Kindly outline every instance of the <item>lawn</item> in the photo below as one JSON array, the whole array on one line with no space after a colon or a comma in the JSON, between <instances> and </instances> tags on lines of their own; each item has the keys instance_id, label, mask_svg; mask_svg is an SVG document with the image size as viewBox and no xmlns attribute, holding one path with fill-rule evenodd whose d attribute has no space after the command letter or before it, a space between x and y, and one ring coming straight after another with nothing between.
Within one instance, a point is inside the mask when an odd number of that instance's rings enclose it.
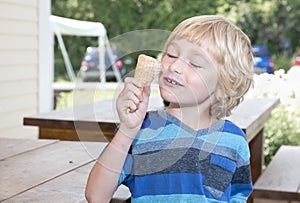
<instances>
[{"instance_id":1,"label":"lawn","mask_svg":"<svg viewBox=\"0 0 300 203\"><path fill-rule=\"evenodd\" d=\"M61 92L57 98L56 109L61 109L70 107L75 106L92 103L103 100L110 99L117 99L118 96L122 88L122 84L111 84L109 88L103 89L99 88L83 90L76 90L69 92ZM158 95L159 91L157 85L152 85L151 90L151 94L154 95Z\"/></svg>"}]
</instances>

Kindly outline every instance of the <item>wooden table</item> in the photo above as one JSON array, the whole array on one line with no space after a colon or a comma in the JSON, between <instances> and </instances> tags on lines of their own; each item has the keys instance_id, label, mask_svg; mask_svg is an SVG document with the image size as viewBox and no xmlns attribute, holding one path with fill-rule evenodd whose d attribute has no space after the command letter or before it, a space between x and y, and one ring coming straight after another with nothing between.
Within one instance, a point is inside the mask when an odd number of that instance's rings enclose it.
<instances>
[{"instance_id":1,"label":"wooden table","mask_svg":"<svg viewBox=\"0 0 300 203\"><path fill-rule=\"evenodd\" d=\"M73 202L86 202L84 194L86 184L88 175L96 159L107 143L99 142L76 142L52 140L8 139L0 137L0 202L6 203L15 202L26 202L30 203L35 202L60 202L64 203ZM125 192L125 188L120 188L116 196Z\"/></svg>"},{"instance_id":2,"label":"wooden table","mask_svg":"<svg viewBox=\"0 0 300 203\"><path fill-rule=\"evenodd\" d=\"M115 105L116 107L115 100L105 100L103 101L60 110L55 110L48 113L43 113L36 115L24 117L23 121L24 125L39 126L39 138L44 139L54 139L74 141L105 141L110 140L113 136L119 120ZM159 97L155 96L150 98L149 106L148 110L163 109L163 100Z\"/></svg>"},{"instance_id":3,"label":"wooden table","mask_svg":"<svg viewBox=\"0 0 300 203\"><path fill-rule=\"evenodd\" d=\"M39 126L39 138L46 139L74 140L89 141L105 141L109 140L113 137L115 129L119 121L115 107L115 101L111 100L107 100L92 104L54 111L26 117L24 119L24 125ZM264 158L263 153L263 132L264 126L270 117L271 112L279 103L279 99L271 99L263 98L261 99L245 99L233 113L233 114L229 119L235 122L246 133L250 148L251 154L252 176L254 183L261 173ZM150 99L149 110L163 108L163 104L161 99L157 97L153 97Z\"/></svg>"}]
</instances>

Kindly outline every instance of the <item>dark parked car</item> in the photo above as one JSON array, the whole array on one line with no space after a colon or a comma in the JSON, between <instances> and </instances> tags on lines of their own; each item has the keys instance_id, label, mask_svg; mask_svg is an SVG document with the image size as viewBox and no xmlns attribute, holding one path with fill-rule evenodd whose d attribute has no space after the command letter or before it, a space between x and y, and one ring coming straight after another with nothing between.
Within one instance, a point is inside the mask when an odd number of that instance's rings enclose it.
<instances>
[{"instance_id":1,"label":"dark parked car","mask_svg":"<svg viewBox=\"0 0 300 203\"><path fill-rule=\"evenodd\" d=\"M258 74L265 73L273 73L274 71L274 64L270 54L267 46L262 45L258 46L259 45L253 45L252 48L252 52L253 50L255 64L254 65L254 73Z\"/></svg>"},{"instance_id":2,"label":"dark parked car","mask_svg":"<svg viewBox=\"0 0 300 203\"><path fill-rule=\"evenodd\" d=\"M100 81L99 59L99 56L98 47L88 47L84 56L82 60L80 69L79 74L81 78L84 82L93 81ZM116 80L115 75L112 68L112 64L113 64L109 58L107 51L106 49L105 51L105 64L106 76L106 80ZM112 52L115 66L117 67L120 72L122 78L126 73L126 68L123 62L119 57L117 53L116 49L112 48Z\"/></svg>"}]
</instances>

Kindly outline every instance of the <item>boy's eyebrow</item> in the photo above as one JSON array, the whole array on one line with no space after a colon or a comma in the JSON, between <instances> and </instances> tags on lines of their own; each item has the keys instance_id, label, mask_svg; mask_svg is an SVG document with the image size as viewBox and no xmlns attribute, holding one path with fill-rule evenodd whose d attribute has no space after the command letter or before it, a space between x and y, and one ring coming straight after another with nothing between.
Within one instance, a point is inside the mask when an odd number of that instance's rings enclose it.
<instances>
[{"instance_id":1,"label":"boy's eyebrow","mask_svg":"<svg viewBox=\"0 0 300 203\"><path fill-rule=\"evenodd\" d=\"M173 40L173 41L170 42L168 46L168 47L173 46L177 48L180 46L176 43L177 42Z\"/></svg>"},{"instance_id":2,"label":"boy's eyebrow","mask_svg":"<svg viewBox=\"0 0 300 203\"><path fill-rule=\"evenodd\" d=\"M194 54L196 57L200 57L202 61L203 60L206 63L216 65L217 63L213 57L211 56L210 55L203 47L199 47L199 46L191 42L188 43L191 43L197 46L197 48L193 48L193 50L191 51L195 52L190 54ZM176 47L174 48L179 49L179 43L178 45L177 40L173 40L169 43L168 48L171 46Z\"/></svg>"},{"instance_id":3,"label":"boy's eyebrow","mask_svg":"<svg viewBox=\"0 0 300 203\"><path fill-rule=\"evenodd\" d=\"M200 48L196 49L198 50L192 50L194 51L194 55L195 57L199 57L200 60L208 64L211 64L216 65L216 63L212 57L213 56L208 55L210 54Z\"/></svg>"},{"instance_id":4,"label":"boy's eyebrow","mask_svg":"<svg viewBox=\"0 0 300 203\"><path fill-rule=\"evenodd\" d=\"M211 57L210 57L204 52L201 53L201 54L197 52L193 55L197 57L198 57L202 60L207 63L213 63L211 59Z\"/></svg>"}]
</instances>

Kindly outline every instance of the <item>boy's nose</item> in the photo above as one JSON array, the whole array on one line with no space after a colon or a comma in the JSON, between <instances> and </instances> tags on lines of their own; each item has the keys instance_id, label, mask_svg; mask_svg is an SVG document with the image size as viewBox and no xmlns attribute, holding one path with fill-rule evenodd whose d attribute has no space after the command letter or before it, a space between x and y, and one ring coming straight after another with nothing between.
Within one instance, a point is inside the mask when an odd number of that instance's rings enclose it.
<instances>
[{"instance_id":1,"label":"boy's nose","mask_svg":"<svg viewBox=\"0 0 300 203\"><path fill-rule=\"evenodd\" d=\"M187 62L180 58L176 58L178 59L174 60L172 64L170 64L169 69L172 72L179 73L177 74L182 74L183 70L184 67L188 65Z\"/></svg>"}]
</instances>

